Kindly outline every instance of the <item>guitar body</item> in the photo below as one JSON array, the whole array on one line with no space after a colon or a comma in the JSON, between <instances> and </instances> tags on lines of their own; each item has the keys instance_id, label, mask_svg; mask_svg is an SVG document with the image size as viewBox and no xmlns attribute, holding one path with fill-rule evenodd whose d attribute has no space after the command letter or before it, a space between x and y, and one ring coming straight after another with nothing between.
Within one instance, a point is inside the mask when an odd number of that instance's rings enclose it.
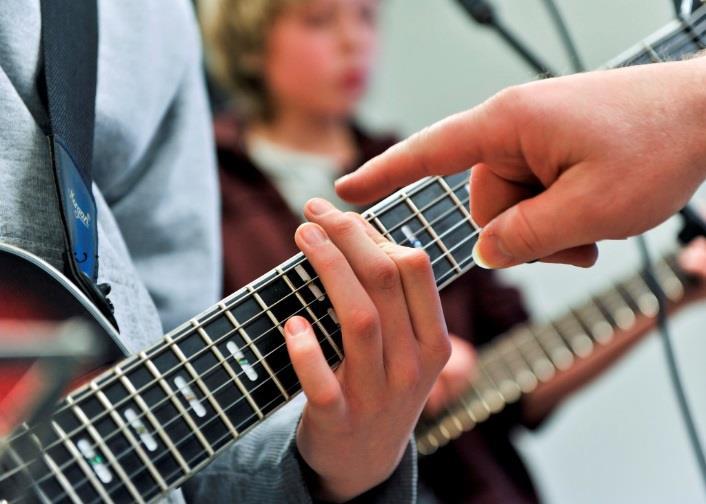
<instances>
[{"instance_id":1,"label":"guitar body","mask_svg":"<svg viewBox=\"0 0 706 504\"><path fill-rule=\"evenodd\" d=\"M114 361L126 355L119 341L116 331L107 320L78 288L60 272L38 257L26 251L0 242L0 437L11 428L10 419L20 420L21 413L31 406L33 396L39 392L32 385L41 386L33 378L38 371L43 379L52 378L41 375L41 363L29 355L6 356L5 352L17 353L15 349L30 336L37 341L37 347L53 335L51 330L32 331L38 324L58 324L73 318L88 322L97 334L105 335L101 342L102 349L100 361L91 364L94 368ZM86 373L91 369L85 369L80 371ZM42 348L36 348L38 354Z\"/></svg>"}]
</instances>

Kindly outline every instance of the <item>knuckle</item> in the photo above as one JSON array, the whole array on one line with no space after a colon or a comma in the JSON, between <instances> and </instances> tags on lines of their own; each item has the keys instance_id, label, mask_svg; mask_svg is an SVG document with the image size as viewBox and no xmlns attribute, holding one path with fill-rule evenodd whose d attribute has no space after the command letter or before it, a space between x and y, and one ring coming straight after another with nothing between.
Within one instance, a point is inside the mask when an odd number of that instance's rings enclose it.
<instances>
[{"instance_id":1,"label":"knuckle","mask_svg":"<svg viewBox=\"0 0 706 504\"><path fill-rule=\"evenodd\" d=\"M337 405L339 398L339 391L334 386L323 386L325 387L320 387L313 393L309 393L307 397L308 400L312 405L322 409L331 409Z\"/></svg>"},{"instance_id":2,"label":"knuckle","mask_svg":"<svg viewBox=\"0 0 706 504\"><path fill-rule=\"evenodd\" d=\"M416 387L421 381L421 375L422 373L419 365L413 364L414 365L399 366L396 372L397 381L400 387L404 389L411 389Z\"/></svg>"},{"instance_id":3,"label":"knuckle","mask_svg":"<svg viewBox=\"0 0 706 504\"><path fill-rule=\"evenodd\" d=\"M530 107L533 102L532 98L528 96L524 86L512 86L502 90L492 97L487 103L490 110L497 113L510 113L515 114L529 111Z\"/></svg>"},{"instance_id":4,"label":"knuckle","mask_svg":"<svg viewBox=\"0 0 706 504\"><path fill-rule=\"evenodd\" d=\"M450 358L452 350L450 339L445 328L438 329L436 334L431 335L425 349L428 356L426 357L441 367L443 367Z\"/></svg>"},{"instance_id":5,"label":"knuckle","mask_svg":"<svg viewBox=\"0 0 706 504\"><path fill-rule=\"evenodd\" d=\"M383 259L371 264L369 273L373 286L382 290L390 290L399 285L400 279L399 271L394 262L388 258Z\"/></svg>"},{"instance_id":6,"label":"knuckle","mask_svg":"<svg viewBox=\"0 0 706 504\"><path fill-rule=\"evenodd\" d=\"M331 232L337 235L345 235L351 233L356 227L358 225L356 219L352 217L346 213L342 213L335 217L330 224L330 228Z\"/></svg>"},{"instance_id":7,"label":"knuckle","mask_svg":"<svg viewBox=\"0 0 706 504\"><path fill-rule=\"evenodd\" d=\"M412 135L407 142L409 152L411 156L417 159L422 170L422 175L431 175L433 172L432 164L428 159L426 147L432 143L433 132L434 125L430 126L427 126Z\"/></svg>"},{"instance_id":8,"label":"knuckle","mask_svg":"<svg viewBox=\"0 0 706 504\"><path fill-rule=\"evenodd\" d=\"M428 254L422 250L413 248L406 248L402 255L402 262L415 270L431 270L432 268L430 258Z\"/></svg>"},{"instance_id":9,"label":"knuckle","mask_svg":"<svg viewBox=\"0 0 706 504\"><path fill-rule=\"evenodd\" d=\"M349 328L355 335L356 339L370 339L375 336L379 328L379 318L373 310L359 310L357 311L352 311L350 315Z\"/></svg>"},{"instance_id":10,"label":"knuckle","mask_svg":"<svg viewBox=\"0 0 706 504\"><path fill-rule=\"evenodd\" d=\"M514 236L515 236L517 245L524 254L528 257L538 258L538 252L541 248L541 241L538 234L534 228L531 219L528 217L525 205L521 203L515 206L515 209L518 225L515 230Z\"/></svg>"}]
</instances>

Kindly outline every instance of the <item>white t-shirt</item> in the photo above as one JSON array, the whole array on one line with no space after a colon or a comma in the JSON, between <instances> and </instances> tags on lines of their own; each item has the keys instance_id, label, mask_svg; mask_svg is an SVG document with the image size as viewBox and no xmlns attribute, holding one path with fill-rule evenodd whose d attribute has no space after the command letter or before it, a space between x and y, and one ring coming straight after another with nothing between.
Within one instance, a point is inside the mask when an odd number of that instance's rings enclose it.
<instances>
[{"instance_id":1,"label":"white t-shirt","mask_svg":"<svg viewBox=\"0 0 706 504\"><path fill-rule=\"evenodd\" d=\"M313 197L320 197L329 201L342 211L353 210L353 206L340 199L335 192L333 183L342 173L335 159L329 156L304 152L284 147L269 140L259 137L254 137L248 142L247 149L249 155L258 168L269 177L291 210L303 219L303 209L306 202Z\"/></svg>"}]
</instances>

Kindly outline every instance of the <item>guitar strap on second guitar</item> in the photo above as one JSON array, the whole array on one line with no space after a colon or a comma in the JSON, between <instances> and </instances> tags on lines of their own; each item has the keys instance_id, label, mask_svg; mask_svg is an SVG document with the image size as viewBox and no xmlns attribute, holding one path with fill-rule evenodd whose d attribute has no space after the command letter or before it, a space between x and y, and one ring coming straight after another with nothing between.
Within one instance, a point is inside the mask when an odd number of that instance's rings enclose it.
<instances>
[{"instance_id":1,"label":"guitar strap on second guitar","mask_svg":"<svg viewBox=\"0 0 706 504\"><path fill-rule=\"evenodd\" d=\"M38 82L41 96L44 100L49 119L47 137L49 142L54 176L65 240L65 273L94 303L117 329L112 303L106 298L111 288L106 284L97 284L98 272L98 248L97 211L92 189L92 163L94 134L98 47L98 25L96 0L41 0L42 27L41 32L43 64Z\"/></svg>"}]
</instances>

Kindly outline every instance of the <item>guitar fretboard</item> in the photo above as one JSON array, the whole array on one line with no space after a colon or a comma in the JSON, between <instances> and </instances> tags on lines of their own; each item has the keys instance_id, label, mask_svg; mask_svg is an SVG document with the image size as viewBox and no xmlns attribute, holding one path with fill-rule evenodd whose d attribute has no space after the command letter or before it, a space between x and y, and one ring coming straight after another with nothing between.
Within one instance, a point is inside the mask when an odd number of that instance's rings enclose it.
<instances>
[{"instance_id":1,"label":"guitar fretboard","mask_svg":"<svg viewBox=\"0 0 706 504\"><path fill-rule=\"evenodd\" d=\"M421 454L429 454L518 400L525 394L531 393L541 384L551 381L557 374L570 368L579 360L588 357L598 348L622 337L635 328L640 319L655 319L658 309L658 299L641 272L620 282L551 322L520 325L479 349L475 376L470 377L466 392L444 412L432 419L424 419L419 422L416 433L417 446ZM673 255L668 255L653 265L656 279L669 302L676 303L682 300L692 283L677 265Z\"/></svg>"},{"instance_id":2,"label":"guitar fretboard","mask_svg":"<svg viewBox=\"0 0 706 504\"><path fill-rule=\"evenodd\" d=\"M537 388L541 383L550 381L557 373L568 369L578 360L591 354L597 346L607 344L623 332L632 329L639 317L655 318L658 307L657 297L648 286L641 272L596 296L558 319L546 324L528 324L516 328L480 349L478 356L478 371L463 397L434 419L421 420L416 431L417 446L420 454L430 454L457 437ZM684 18L673 21L661 30L607 64L607 68L623 67L681 59L706 48L706 8L701 7L688 19ZM689 282L687 277L677 266L673 256L667 256L653 266L660 286L672 303L682 299Z\"/></svg>"},{"instance_id":3,"label":"guitar fretboard","mask_svg":"<svg viewBox=\"0 0 706 504\"><path fill-rule=\"evenodd\" d=\"M336 314L315 272L300 253L167 335L164 341L124 361L66 399L55 414L48 429L41 431L26 429L13 440L0 489L12 484L22 487L32 484L36 494L56 500L91 502L148 501L179 485L213 458L218 453L296 395L301 389L286 350L283 334L283 323L296 314L310 319L329 365L336 367L343 358L341 334ZM364 216L382 233L395 242L423 249L429 254L437 284L441 287L472 267L471 255L477 232L468 219L468 172L444 178L428 178L397 193L369 210Z\"/></svg>"},{"instance_id":4,"label":"guitar fretboard","mask_svg":"<svg viewBox=\"0 0 706 504\"><path fill-rule=\"evenodd\" d=\"M313 269L301 253L167 335L164 341L124 361L66 398L45 426L26 426L13 438L0 467L0 501L21 502L30 494L46 502L150 502L181 484L225 449L301 390L284 345L282 325L291 315L304 315L314 324L317 337L332 368L343 360L340 328L334 311ZM365 214L378 230L397 243L423 248L430 255L437 284L442 288L473 266L471 255L477 232L468 218L468 194L465 173L450 177L425 179L389 197ZM620 61L626 65L677 58L701 49L706 25L706 9L701 8L689 20L673 23ZM585 338L573 338L574 345L547 353L542 342L555 337L548 333L532 347L539 359L523 358L532 368L532 374L539 380L589 341ZM513 396L506 391L478 387L484 404L497 410L499 402ZM501 383L498 369L483 363L484 380Z\"/></svg>"}]
</instances>

